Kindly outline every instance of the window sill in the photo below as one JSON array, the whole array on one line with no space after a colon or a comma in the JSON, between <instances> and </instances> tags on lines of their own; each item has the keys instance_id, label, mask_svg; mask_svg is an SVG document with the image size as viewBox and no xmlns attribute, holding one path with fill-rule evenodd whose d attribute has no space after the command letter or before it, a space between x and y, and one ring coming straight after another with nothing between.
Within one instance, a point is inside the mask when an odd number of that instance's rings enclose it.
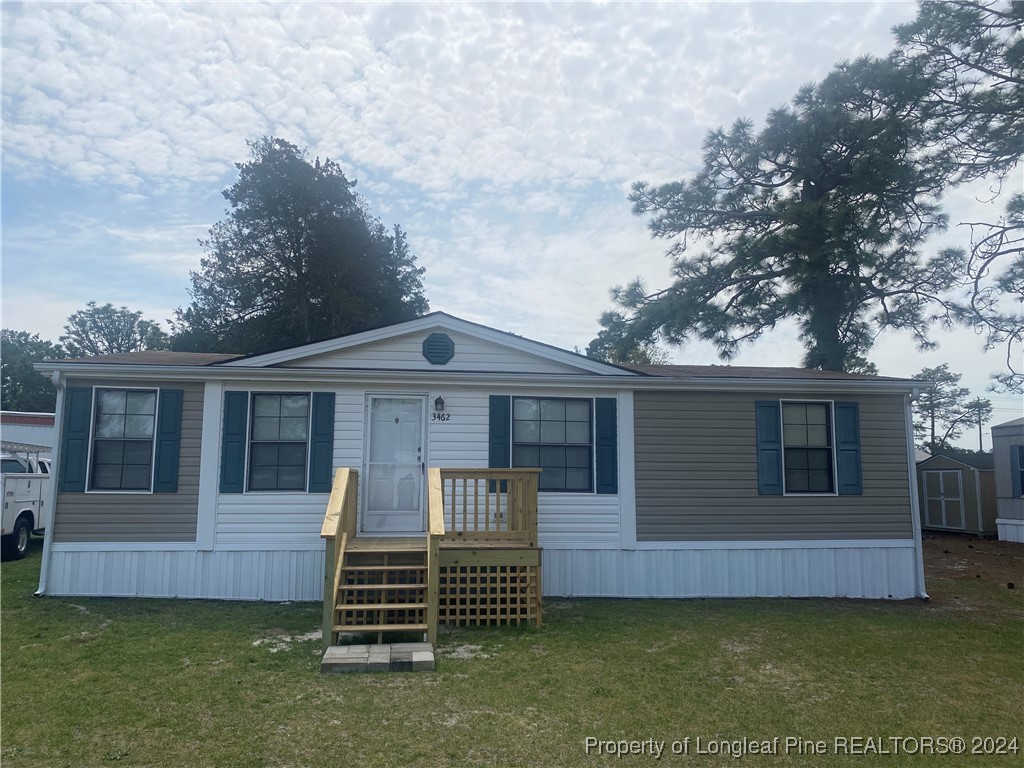
<instances>
[{"instance_id":1,"label":"window sill","mask_svg":"<svg viewBox=\"0 0 1024 768\"><path fill-rule=\"evenodd\" d=\"M88 489L83 493L94 495L153 495L154 492L150 489L142 490L126 490Z\"/></svg>"}]
</instances>

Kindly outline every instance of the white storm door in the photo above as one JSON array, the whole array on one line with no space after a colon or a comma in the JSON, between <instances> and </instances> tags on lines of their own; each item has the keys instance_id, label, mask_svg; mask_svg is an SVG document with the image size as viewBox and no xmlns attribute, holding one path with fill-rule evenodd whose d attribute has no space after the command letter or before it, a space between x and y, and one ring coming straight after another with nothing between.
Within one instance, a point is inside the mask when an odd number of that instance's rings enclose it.
<instances>
[{"instance_id":1,"label":"white storm door","mask_svg":"<svg viewBox=\"0 0 1024 768\"><path fill-rule=\"evenodd\" d=\"M416 534L425 532L424 489L425 471L424 467L426 396L410 396L369 395L367 406L364 499L361 531L368 534Z\"/></svg>"}]
</instances>

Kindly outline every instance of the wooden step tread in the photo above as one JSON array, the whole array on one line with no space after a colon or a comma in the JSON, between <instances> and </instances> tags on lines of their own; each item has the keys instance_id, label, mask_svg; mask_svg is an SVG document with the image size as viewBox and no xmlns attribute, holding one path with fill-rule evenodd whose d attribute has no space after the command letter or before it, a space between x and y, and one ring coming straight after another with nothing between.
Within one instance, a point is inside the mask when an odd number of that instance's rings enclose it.
<instances>
[{"instance_id":1,"label":"wooden step tread","mask_svg":"<svg viewBox=\"0 0 1024 768\"><path fill-rule=\"evenodd\" d=\"M390 603L368 604L336 604L335 610L384 610L388 611L393 610L400 610L423 609L427 607L426 602L420 603Z\"/></svg>"},{"instance_id":2,"label":"wooden step tread","mask_svg":"<svg viewBox=\"0 0 1024 768\"><path fill-rule=\"evenodd\" d=\"M409 570L426 570L426 564L387 565L373 564L366 564L360 565L356 565L347 565L343 566L342 570L347 572L358 571L386 571Z\"/></svg>"},{"instance_id":3,"label":"wooden step tread","mask_svg":"<svg viewBox=\"0 0 1024 768\"><path fill-rule=\"evenodd\" d=\"M415 583L381 584L349 584L343 583L339 585L339 590L387 590L410 589L421 589L426 587L426 583Z\"/></svg>"},{"instance_id":4,"label":"wooden step tread","mask_svg":"<svg viewBox=\"0 0 1024 768\"><path fill-rule=\"evenodd\" d=\"M428 629L427 624L399 624L395 625L333 625L333 632L352 633L375 632L425 631Z\"/></svg>"},{"instance_id":5,"label":"wooden step tread","mask_svg":"<svg viewBox=\"0 0 1024 768\"><path fill-rule=\"evenodd\" d=\"M393 537L367 538L360 536L349 540L347 544L347 551L358 553L407 553L426 552L427 546L426 535L414 537Z\"/></svg>"}]
</instances>

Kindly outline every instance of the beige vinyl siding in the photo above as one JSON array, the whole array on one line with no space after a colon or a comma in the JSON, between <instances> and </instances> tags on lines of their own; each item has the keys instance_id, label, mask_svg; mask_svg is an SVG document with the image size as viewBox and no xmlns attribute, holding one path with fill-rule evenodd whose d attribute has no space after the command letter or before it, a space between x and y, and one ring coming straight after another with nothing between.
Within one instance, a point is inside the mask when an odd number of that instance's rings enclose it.
<instances>
[{"instance_id":1,"label":"beige vinyl siding","mask_svg":"<svg viewBox=\"0 0 1024 768\"><path fill-rule=\"evenodd\" d=\"M54 542L192 542L196 540L203 403L203 384L154 381L125 383L114 381L68 381L68 387L136 387L184 390L179 463L178 493L172 494L87 492L83 493L58 493L54 532Z\"/></svg>"},{"instance_id":2,"label":"beige vinyl siding","mask_svg":"<svg viewBox=\"0 0 1024 768\"><path fill-rule=\"evenodd\" d=\"M634 396L637 541L735 541L880 539L911 538L912 526L903 399L900 395L838 396L823 393L790 397L778 392L752 393L636 392ZM758 491L755 415L755 401L787 399L855 401L860 404L860 414L863 496L759 496Z\"/></svg>"}]
</instances>

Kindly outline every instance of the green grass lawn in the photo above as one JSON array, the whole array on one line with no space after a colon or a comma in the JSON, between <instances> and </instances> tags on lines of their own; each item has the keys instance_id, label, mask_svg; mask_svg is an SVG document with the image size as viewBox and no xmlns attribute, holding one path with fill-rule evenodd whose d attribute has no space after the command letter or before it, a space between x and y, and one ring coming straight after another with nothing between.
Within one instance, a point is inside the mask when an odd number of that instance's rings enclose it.
<instances>
[{"instance_id":1,"label":"green grass lawn","mask_svg":"<svg viewBox=\"0 0 1024 768\"><path fill-rule=\"evenodd\" d=\"M585 754L585 738L667 741L661 763L700 766L1021 765L1018 756L835 756L835 737L1024 736L1024 583L1013 590L970 573L931 581L932 603L828 600L707 600L673 601L546 600L543 628L451 631L441 635L437 672L319 676L319 605L33 597L40 561L38 539L26 560L2 564L0 763L6 768L25 766L554 766L655 763L649 755L620 758ZM768 739L777 736L826 741L829 754L729 757L692 754L696 739ZM689 755L672 757L670 742L690 737Z\"/></svg>"}]
</instances>

